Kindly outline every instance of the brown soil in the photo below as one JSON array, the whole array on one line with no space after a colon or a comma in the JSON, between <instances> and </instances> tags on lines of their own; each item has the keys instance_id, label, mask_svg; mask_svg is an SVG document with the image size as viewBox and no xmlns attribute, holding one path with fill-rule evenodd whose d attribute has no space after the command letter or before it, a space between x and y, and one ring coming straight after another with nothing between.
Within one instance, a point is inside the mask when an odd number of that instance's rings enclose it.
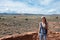
<instances>
[{"instance_id":1,"label":"brown soil","mask_svg":"<svg viewBox=\"0 0 60 40\"><path fill-rule=\"evenodd\" d=\"M0 40L39 40L39 37L37 32L26 32L28 33L19 34L15 34L8 36L7 36L0 38ZM49 31L48 33L47 40L60 40L60 32L55 32Z\"/></svg>"}]
</instances>

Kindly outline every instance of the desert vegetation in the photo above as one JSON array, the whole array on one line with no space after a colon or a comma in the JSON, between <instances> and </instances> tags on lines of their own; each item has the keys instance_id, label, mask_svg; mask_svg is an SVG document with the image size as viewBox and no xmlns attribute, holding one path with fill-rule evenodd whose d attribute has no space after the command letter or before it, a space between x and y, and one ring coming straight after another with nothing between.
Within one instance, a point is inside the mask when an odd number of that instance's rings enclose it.
<instances>
[{"instance_id":1,"label":"desert vegetation","mask_svg":"<svg viewBox=\"0 0 60 40\"><path fill-rule=\"evenodd\" d=\"M40 19L41 16L35 16L37 15L33 16L35 15L30 16L24 15L0 15L0 38L7 35L10 35L18 33L19 34L26 32L30 32L37 31L39 27L39 25L38 25L41 20L41 17ZM49 30L51 30L55 32L60 32L60 17L59 15L57 19L57 16L46 16L47 20L49 24Z\"/></svg>"}]
</instances>

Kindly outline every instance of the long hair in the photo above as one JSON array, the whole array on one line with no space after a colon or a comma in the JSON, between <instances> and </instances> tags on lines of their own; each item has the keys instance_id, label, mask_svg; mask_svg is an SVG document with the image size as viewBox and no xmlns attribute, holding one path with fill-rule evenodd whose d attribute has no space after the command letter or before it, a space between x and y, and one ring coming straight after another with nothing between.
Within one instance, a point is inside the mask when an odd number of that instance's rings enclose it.
<instances>
[{"instance_id":1,"label":"long hair","mask_svg":"<svg viewBox=\"0 0 60 40\"><path fill-rule=\"evenodd\" d=\"M45 22L46 26L47 25L47 21L45 17L44 16Z\"/></svg>"},{"instance_id":2,"label":"long hair","mask_svg":"<svg viewBox=\"0 0 60 40\"><path fill-rule=\"evenodd\" d=\"M44 28L47 28L48 24L46 18L44 16L45 22L46 27Z\"/></svg>"}]
</instances>

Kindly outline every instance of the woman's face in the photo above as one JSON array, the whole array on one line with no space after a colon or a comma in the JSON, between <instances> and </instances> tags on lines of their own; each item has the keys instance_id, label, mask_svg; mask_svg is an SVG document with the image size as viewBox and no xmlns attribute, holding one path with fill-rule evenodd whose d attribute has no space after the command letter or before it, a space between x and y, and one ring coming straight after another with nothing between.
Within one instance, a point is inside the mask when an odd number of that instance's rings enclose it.
<instances>
[{"instance_id":1,"label":"woman's face","mask_svg":"<svg viewBox=\"0 0 60 40\"><path fill-rule=\"evenodd\" d=\"M42 18L42 22L45 22L45 18Z\"/></svg>"}]
</instances>

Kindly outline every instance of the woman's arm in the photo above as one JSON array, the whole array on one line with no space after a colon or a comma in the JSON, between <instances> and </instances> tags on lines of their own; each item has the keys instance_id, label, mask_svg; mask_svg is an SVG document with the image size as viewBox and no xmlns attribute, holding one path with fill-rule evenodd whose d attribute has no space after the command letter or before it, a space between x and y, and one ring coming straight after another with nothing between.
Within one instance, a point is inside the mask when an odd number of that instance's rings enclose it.
<instances>
[{"instance_id":1,"label":"woman's arm","mask_svg":"<svg viewBox=\"0 0 60 40\"><path fill-rule=\"evenodd\" d=\"M37 31L39 37L40 26L40 22L38 25L38 28Z\"/></svg>"},{"instance_id":2,"label":"woman's arm","mask_svg":"<svg viewBox=\"0 0 60 40\"><path fill-rule=\"evenodd\" d=\"M38 35L40 31L40 24L39 22L38 31Z\"/></svg>"}]
</instances>

